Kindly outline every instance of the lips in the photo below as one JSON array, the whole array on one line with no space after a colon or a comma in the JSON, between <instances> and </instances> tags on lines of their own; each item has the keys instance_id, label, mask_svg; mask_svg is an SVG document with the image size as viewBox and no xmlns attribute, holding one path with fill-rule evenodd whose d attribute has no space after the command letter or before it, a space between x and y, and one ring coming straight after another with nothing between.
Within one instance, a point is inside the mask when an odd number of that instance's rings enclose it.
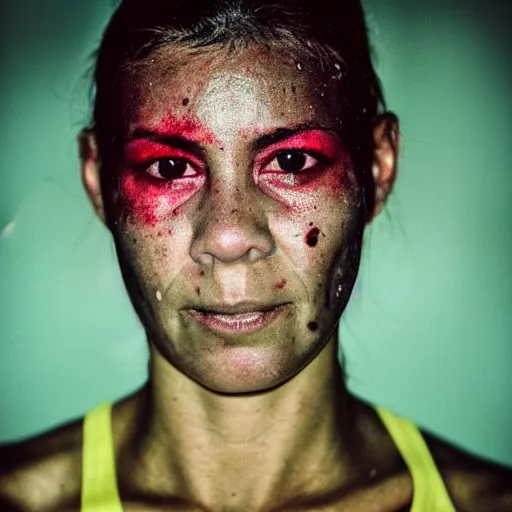
<instances>
[{"instance_id":1,"label":"lips","mask_svg":"<svg viewBox=\"0 0 512 512\"><path fill-rule=\"evenodd\" d=\"M210 330L225 333L248 333L255 332L265 327L271 323L287 309L289 308L290 304L282 304L274 306L265 306L246 303L233 306L218 305L220 306L204 309L191 309L187 311L190 317L202 325Z\"/></svg>"}]
</instances>

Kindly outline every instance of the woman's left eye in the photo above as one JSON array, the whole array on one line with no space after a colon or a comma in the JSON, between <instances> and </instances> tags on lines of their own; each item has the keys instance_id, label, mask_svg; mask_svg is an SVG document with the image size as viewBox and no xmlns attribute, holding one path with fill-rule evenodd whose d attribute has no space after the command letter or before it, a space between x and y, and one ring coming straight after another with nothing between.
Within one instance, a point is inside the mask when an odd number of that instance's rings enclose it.
<instances>
[{"instance_id":1,"label":"woman's left eye","mask_svg":"<svg viewBox=\"0 0 512 512\"><path fill-rule=\"evenodd\" d=\"M265 168L266 171L279 170L288 173L296 173L305 171L316 166L320 160L303 151L299 150L284 150L279 152L276 156Z\"/></svg>"}]
</instances>

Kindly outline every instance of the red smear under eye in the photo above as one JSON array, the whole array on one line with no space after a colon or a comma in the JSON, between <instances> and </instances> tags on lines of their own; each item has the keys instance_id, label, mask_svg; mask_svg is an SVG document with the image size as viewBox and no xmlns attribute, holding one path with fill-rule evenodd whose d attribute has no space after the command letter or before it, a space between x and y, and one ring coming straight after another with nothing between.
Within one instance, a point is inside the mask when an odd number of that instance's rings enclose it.
<instances>
[{"instance_id":1,"label":"red smear under eye","mask_svg":"<svg viewBox=\"0 0 512 512\"><path fill-rule=\"evenodd\" d=\"M320 233L320 230L316 227L314 228L313 228L307 233L306 238L306 244L311 247L315 247L317 245L318 241L318 237Z\"/></svg>"},{"instance_id":2,"label":"red smear under eye","mask_svg":"<svg viewBox=\"0 0 512 512\"><path fill-rule=\"evenodd\" d=\"M204 177L170 181L162 180L156 180L141 173L130 171L124 171L120 178L121 199L120 206L121 210L135 222L151 227L155 227L159 221L165 218L186 201L200 188L205 179Z\"/></svg>"},{"instance_id":3,"label":"red smear under eye","mask_svg":"<svg viewBox=\"0 0 512 512\"><path fill-rule=\"evenodd\" d=\"M350 165L350 159L337 137L331 132L320 130L310 130L298 134L290 138L272 145L260 155L256 161L256 178L258 182L267 193L279 200L283 191L293 191L310 194L321 191L338 196L343 192L347 185L347 171ZM280 169L271 169L267 168L282 150L292 150L301 151L315 158L318 163L301 171L293 172L286 172Z\"/></svg>"}]
</instances>

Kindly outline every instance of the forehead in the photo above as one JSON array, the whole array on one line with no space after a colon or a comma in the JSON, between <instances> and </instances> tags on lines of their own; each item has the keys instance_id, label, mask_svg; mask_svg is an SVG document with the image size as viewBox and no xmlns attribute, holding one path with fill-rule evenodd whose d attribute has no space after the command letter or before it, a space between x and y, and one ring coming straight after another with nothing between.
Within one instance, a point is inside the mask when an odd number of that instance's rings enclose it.
<instances>
[{"instance_id":1,"label":"forehead","mask_svg":"<svg viewBox=\"0 0 512 512\"><path fill-rule=\"evenodd\" d=\"M226 135L234 130L254 129L263 130L281 126L312 122L333 126L338 110L335 80L325 78L309 59L302 59L287 52L254 46L233 53L224 47L197 51L174 47L164 49L133 69L124 84L124 102L129 128L141 124L150 126L171 113L176 117L191 117L210 127L215 132L222 132Z\"/></svg>"}]
</instances>

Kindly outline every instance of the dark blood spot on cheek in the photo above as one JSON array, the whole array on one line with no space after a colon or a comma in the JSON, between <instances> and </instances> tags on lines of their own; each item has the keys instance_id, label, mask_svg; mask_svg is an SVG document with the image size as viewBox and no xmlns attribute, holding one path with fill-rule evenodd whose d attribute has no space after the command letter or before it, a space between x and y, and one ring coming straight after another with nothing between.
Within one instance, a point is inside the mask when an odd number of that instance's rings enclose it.
<instances>
[{"instance_id":1,"label":"dark blood spot on cheek","mask_svg":"<svg viewBox=\"0 0 512 512\"><path fill-rule=\"evenodd\" d=\"M283 289L285 286L287 282L285 279L283 279L278 283L276 285L276 289Z\"/></svg>"},{"instance_id":2,"label":"dark blood spot on cheek","mask_svg":"<svg viewBox=\"0 0 512 512\"><path fill-rule=\"evenodd\" d=\"M188 98L184 98L182 102L183 107L184 106L188 105L189 101L189 99Z\"/></svg>"},{"instance_id":3,"label":"dark blood spot on cheek","mask_svg":"<svg viewBox=\"0 0 512 512\"><path fill-rule=\"evenodd\" d=\"M307 326L309 330L314 332L315 331L318 329L318 324L315 322L309 322Z\"/></svg>"},{"instance_id":4,"label":"dark blood spot on cheek","mask_svg":"<svg viewBox=\"0 0 512 512\"><path fill-rule=\"evenodd\" d=\"M320 231L316 226L315 228L313 228L307 233L306 237L306 241L307 245L311 247L315 247L316 246L318 242L318 238Z\"/></svg>"}]
</instances>

